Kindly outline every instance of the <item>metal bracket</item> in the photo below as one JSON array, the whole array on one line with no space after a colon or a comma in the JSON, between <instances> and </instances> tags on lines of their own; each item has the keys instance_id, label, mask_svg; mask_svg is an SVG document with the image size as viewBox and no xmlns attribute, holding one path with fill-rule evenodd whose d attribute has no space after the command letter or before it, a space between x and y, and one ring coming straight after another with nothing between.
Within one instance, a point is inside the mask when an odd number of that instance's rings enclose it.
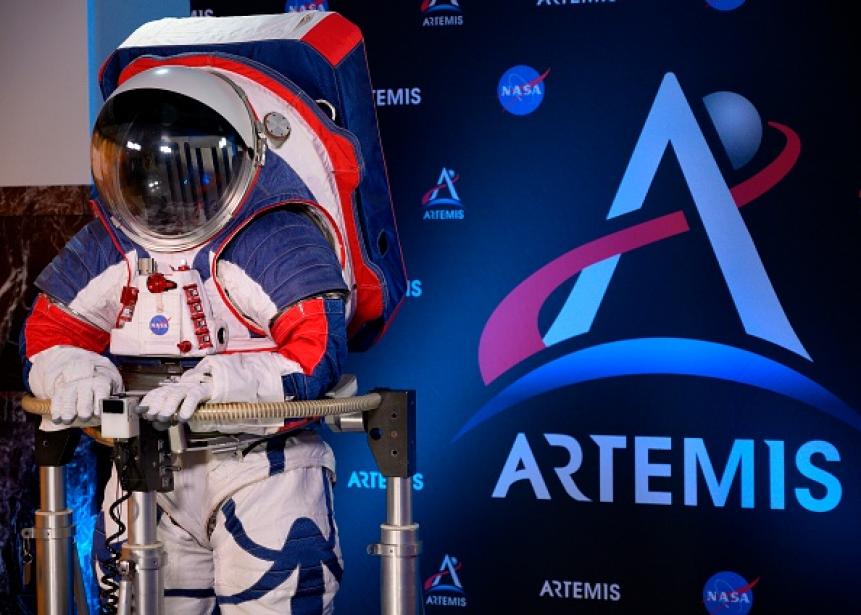
<instances>
[{"instance_id":1,"label":"metal bracket","mask_svg":"<svg viewBox=\"0 0 861 615\"><path fill-rule=\"evenodd\" d=\"M415 456L416 446L415 423L415 411L416 399L414 390L393 390L379 389L374 391L383 397L379 406L365 414L365 430L368 435L368 444L382 475L386 477L409 478L415 473Z\"/></svg>"},{"instance_id":2,"label":"metal bracket","mask_svg":"<svg viewBox=\"0 0 861 615\"><path fill-rule=\"evenodd\" d=\"M165 559L165 555L163 551L163 543L158 542L153 544L143 545L134 545L124 544L122 547L122 561L127 562L132 565L131 570L157 570L163 567Z\"/></svg>"},{"instance_id":3,"label":"metal bracket","mask_svg":"<svg viewBox=\"0 0 861 615\"><path fill-rule=\"evenodd\" d=\"M81 436L81 429L75 428L52 431L43 431L37 427L35 437L35 462L37 466L42 467L48 466L59 467L64 466L72 460Z\"/></svg>"},{"instance_id":4,"label":"metal bracket","mask_svg":"<svg viewBox=\"0 0 861 615\"><path fill-rule=\"evenodd\" d=\"M382 543L374 543L367 547L368 554L373 556L408 557L416 557L422 553L422 543L412 544L405 544L401 545Z\"/></svg>"},{"instance_id":5,"label":"metal bracket","mask_svg":"<svg viewBox=\"0 0 861 615\"><path fill-rule=\"evenodd\" d=\"M380 526L381 532L381 542L368 545L367 550L369 555L397 557L416 557L422 553L422 543L418 538L419 525L415 523L410 523L406 525L391 525L387 523Z\"/></svg>"}]
</instances>

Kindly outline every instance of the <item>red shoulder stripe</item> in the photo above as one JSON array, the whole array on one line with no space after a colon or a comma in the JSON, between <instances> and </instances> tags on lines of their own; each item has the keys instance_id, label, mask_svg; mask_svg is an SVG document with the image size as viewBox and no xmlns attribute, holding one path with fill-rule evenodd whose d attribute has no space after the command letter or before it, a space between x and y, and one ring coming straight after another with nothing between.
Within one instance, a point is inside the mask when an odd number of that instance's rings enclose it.
<instances>
[{"instance_id":1,"label":"red shoulder stripe","mask_svg":"<svg viewBox=\"0 0 861 615\"><path fill-rule=\"evenodd\" d=\"M362 40L362 35L358 27L340 15L333 13L323 19L302 37L302 41L308 44L322 55L334 67L355 48Z\"/></svg>"},{"instance_id":2,"label":"red shoulder stripe","mask_svg":"<svg viewBox=\"0 0 861 615\"><path fill-rule=\"evenodd\" d=\"M278 352L285 357L298 363L306 376L311 375L325 354L328 338L328 322L325 311L323 298L314 298L297 303L278 317L271 328L272 337L278 347Z\"/></svg>"},{"instance_id":3,"label":"red shoulder stripe","mask_svg":"<svg viewBox=\"0 0 861 615\"><path fill-rule=\"evenodd\" d=\"M95 326L80 320L61 308L51 303L45 295L40 294L37 299L33 311L26 321L24 331L27 358L51 347L62 345L73 346L98 353L103 352L111 339L109 333Z\"/></svg>"}]
</instances>

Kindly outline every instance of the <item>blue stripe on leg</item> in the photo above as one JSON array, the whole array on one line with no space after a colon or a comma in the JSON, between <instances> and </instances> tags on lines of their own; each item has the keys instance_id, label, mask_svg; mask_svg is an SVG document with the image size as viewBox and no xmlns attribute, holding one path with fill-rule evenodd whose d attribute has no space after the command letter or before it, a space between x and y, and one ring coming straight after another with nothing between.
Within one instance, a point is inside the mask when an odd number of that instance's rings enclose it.
<instances>
[{"instance_id":1,"label":"blue stripe on leg","mask_svg":"<svg viewBox=\"0 0 861 615\"><path fill-rule=\"evenodd\" d=\"M343 572L335 551L336 538L329 481L325 469L322 474L329 526L329 537L325 539L315 522L305 517L297 518L292 525L283 546L280 550L271 549L258 544L249 537L236 513L236 504L231 498L221 507L225 518L225 527L239 547L257 559L273 562L271 566L250 588L229 596L217 596L218 605L238 604L259 599L286 581L298 567L297 591L291 601L291 608L296 615L317 615L322 613L325 588L323 569L324 564L340 584Z\"/></svg>"}]
</instances>

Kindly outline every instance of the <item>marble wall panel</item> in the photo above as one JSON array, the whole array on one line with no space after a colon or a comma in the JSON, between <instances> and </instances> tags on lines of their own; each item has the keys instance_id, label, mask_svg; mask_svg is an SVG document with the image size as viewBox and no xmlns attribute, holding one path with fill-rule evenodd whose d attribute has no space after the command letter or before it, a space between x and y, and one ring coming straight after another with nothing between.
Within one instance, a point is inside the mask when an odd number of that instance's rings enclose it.
<instances>
[{"instance_id":1,"label":"marble wall panel","mask_svg":"<svg viewBox=\"0 0 861 615\"><path fill-rule=\"evenodd\" d=\"M18 353L18 335L24 318L36 293L33 282L38 273L46 266L72 235L91 219L88 206L89 186L58 186L54 187L26 187L0 188L0 285L0 340L4 341L0 353L0 391L22 391Z\"/></svg>"},{"instance_id":2,"label":"marble wall panel","mask_svg":"<svg viewBox=\"0 0 861 615\"><path fill-rule=\"evenodd\" d=\"M27 613L32 606L32 596L20 585L19 551L19 529L31 524L37 495L35 468L33 464L33 428L19 406L22 393L21 365L18 355L18 336L24 319L36 294L33 281L73 234L91 219L88 206L90 186L0 187L0 339L3 343L0 349L0 613Z\"/></svg>"},{"instance_id":3,"label":"marble wall panel","mask_svg":"<svg viewBox=\"0 0 861 615\"><path fill-rule=\"evenodd\" d=\"M33 459L34 441L34 431L20 407L20 393L0 393L0 614L26 612L31 602L30 592L21 586L21 568L19 563L20 545L20 530L31 525L38 495L37 486L37 474Z\"/></svg>"}]
</instances>

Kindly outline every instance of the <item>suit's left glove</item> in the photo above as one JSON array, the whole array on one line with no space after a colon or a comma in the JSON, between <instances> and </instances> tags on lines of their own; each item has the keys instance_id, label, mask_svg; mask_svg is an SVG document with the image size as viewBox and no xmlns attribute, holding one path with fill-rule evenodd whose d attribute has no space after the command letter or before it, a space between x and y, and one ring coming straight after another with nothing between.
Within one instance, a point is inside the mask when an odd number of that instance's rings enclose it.
<instances>
[{"instance_id":1,"label":"suit's left glove","mask_svg":"<svg viewBox=\"0 0 861 615\"><path fill-rule=\"evenodd\" d=\"M123 391L123 382L118 370L109 359L93 352L76 347L60 345L52 347L38 353L31 358L32 365L28 379L31 390L38 398L51 398L51 419L55 425L69 425L76 419L87 420L100 414L99 401L113 394Z\"/></svg>"}]
</instances>

